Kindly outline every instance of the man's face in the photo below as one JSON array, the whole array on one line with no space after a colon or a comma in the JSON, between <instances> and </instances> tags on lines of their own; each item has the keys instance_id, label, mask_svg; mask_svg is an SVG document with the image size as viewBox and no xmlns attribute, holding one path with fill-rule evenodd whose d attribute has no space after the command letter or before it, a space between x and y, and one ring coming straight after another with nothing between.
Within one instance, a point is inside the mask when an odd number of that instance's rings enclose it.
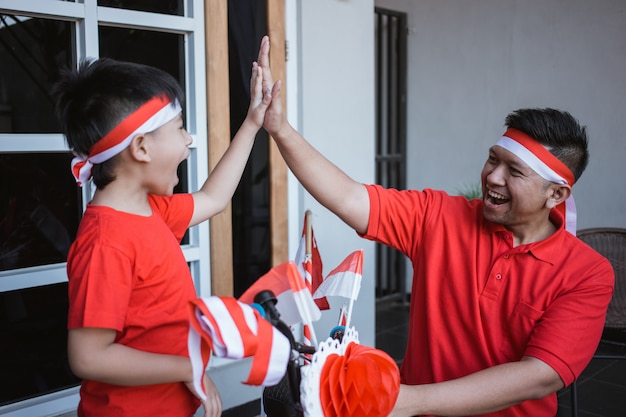
<instances>
[{"instance_id":1,"label":"man's face","mask_svg":"<svg viewBox=\"0 0 626 417\"><path fill-rule=\"evenodd\" d=\"M481 173L483 197L483 215L489 221L511 227L528 226L532 227L545 221L549 209L546 204L551 192L550 187L551 183L543 179L525 163L511 152L497 145L490 148L488 158Z\"/></svg>"}]
</instances>

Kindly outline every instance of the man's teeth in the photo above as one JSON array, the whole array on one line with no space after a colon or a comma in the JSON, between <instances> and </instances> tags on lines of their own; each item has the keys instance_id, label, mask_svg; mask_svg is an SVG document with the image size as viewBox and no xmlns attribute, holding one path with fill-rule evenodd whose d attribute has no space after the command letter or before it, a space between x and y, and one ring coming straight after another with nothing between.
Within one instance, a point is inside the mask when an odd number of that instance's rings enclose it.
<instances>
[{"instance_id":1,"label":"man's teeth","mask_svg":"<svg viewBox=\"0 0 626 417\"><path fill-rule=\"evenodd\" d=\"M508 199L505 196L495 192L491 191L488 192L488 193L490 197L497 199Z\"/></svg>"},{"instance_id":2,"label":"man's teeth","mask_svg":"<svg viewBox=\"0 0 626 417\"><path fill-rule=\"evenodd\" d=\"M488 196L491 202L495 204L501 204L509 200L507 197L501 194L497 193L493 191L488 191Z\"/></svg>"}]
</instances>

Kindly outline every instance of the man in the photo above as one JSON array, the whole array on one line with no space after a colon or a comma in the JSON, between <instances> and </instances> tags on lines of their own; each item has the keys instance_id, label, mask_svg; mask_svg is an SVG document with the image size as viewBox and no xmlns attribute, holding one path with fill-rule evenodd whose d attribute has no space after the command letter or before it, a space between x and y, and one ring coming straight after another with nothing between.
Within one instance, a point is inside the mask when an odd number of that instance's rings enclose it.
<instances>
[{"instance_id":1,"label":"man","mask_svg":"<svg viewBox=\"0 0 626 417\"><path fill-rule=\"evenodd\" d=\"M613 271L608 261L576 238L571 189L586 167L588 159L586 130L568 113L552 109L524 109L511 113L506 120L507 132L490 150L481 174L483 198L470 201L431 189L402 191L362 184L353 180L318 152L287 122L280 104L280 81L272 87L272 102L265 116L264 126L275 140L287 164L308 192L362 236L397 248L410 258L414 269L408 344L401 370L402 385L392 416L433 415L554 416L557 411L556 392L574 381L591 359L601 336L605 314L613 289ZM266 57L260 57L266 89L273 84Z\"/></svg>"}]
</instances>

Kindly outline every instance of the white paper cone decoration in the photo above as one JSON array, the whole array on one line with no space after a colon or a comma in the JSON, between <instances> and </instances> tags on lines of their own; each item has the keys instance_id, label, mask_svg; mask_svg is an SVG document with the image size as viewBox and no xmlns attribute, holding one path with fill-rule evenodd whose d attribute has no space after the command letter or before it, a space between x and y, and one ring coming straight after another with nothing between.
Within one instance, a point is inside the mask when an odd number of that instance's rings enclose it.
<instances>
[{"instance_id":1,"label":"white paper cone decoration","mask_svg":"<svg viewBox=\"0 0 626 417\"><path fill-rule=\"evenodd\" d=\"M382 350L360 345L358 341L358 334L352 326L345 333L341 342L330 338L320 344L317 351L313 356L311 364L302 368L301 399L306 417L355 417L359 416L378 417L386 416L391 412L398 395L400 383L399 370L394 360Z\"/></svg>"}]
</instances>

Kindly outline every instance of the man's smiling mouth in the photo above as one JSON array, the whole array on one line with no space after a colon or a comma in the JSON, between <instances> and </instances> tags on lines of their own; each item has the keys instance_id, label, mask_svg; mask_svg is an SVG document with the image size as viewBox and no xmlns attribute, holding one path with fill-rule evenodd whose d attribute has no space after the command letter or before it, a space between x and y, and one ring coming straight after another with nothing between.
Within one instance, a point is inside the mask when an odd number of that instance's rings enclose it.
<instances>
[{"instance_id":1,"label":"man's smiling mouth","mask_svg":"<svg viewBox=\"0 0 626 417\"><path fill-rule=\"evenodd\" d=\"M510 199L501 194L497 193L493 191L489 190L487 194L487 201L492 204L495 205L500 205L506 203L510 201Z\"/></svg>"}]
</instances>

